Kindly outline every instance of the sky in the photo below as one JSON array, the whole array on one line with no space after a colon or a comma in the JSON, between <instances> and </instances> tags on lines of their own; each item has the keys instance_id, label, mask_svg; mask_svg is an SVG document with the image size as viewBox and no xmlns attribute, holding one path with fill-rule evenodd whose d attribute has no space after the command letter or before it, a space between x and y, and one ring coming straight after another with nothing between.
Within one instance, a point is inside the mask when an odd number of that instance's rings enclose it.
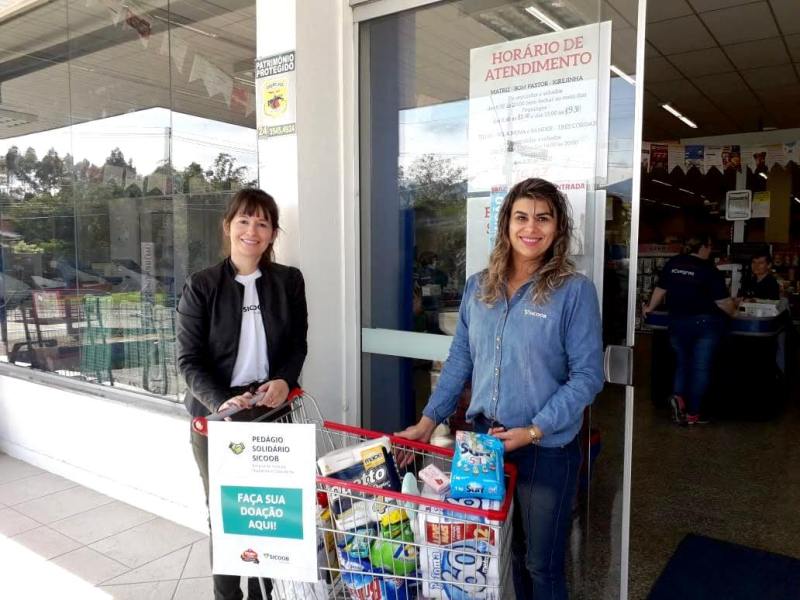
<instances>
[{"instance_id":1,"label":"sky","mask_svg":"<svg viewBox=\"0 0 800 600\"><path fill-rule=\"evenodd\" d=\"M28 147L33 147L40 159L53 147L62 158L69 152L77 162L86 159L98 166L103 164L113 148L119 147L127 160L132 159L138 174L147 175L169 157L169 128L172 127L172 164L178 171L193 161L208 169L221 151L237 158L237 165L248 167L247 179L257 179L256 129L248 128L159 108L152 108L61 128L0 140L0 154L4 155L10 147L16 145L23 154Z\"/></svg>"}]
</instances>

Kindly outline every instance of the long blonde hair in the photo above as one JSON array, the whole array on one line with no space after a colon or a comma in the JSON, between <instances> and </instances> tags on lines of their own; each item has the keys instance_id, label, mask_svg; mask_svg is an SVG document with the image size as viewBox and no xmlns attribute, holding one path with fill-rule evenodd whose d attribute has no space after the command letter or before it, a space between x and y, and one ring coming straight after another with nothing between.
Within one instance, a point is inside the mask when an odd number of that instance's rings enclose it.
<instances>
[{"instance_id":1,"label":"long blonde hair","mask_svg":"<svg viewBox=\"0 0 800 600\"><path fill-rule=\"evenodd\" d=\"M537 178L529 178L514 185L505 197L498 216L497 234L495 244L490 256L488 268L481 277L479 299L490 306L505 296L508 281L512 268L512 250L509 232L512 205L518 198L528 198L546 201L552 210L556 221L556 237L546 252L543 261L536 274L537 278L532 288L531 299L534 304L543 304L547 302L551 292L561 286L568 277L575 273L575 266L568 256L573 229L570 207L565 195L559 191L555 185L545 180Z\"/></svg>"}]
</instances>

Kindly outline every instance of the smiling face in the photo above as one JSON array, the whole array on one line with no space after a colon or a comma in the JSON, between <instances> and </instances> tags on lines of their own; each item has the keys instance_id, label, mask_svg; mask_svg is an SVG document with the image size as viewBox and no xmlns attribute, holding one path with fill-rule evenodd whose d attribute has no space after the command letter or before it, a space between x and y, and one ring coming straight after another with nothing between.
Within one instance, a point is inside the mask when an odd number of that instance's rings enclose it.
<instances>
[{"instance_id":1,"label":"smiling face","mask_svg":"<svg viewBox=\"0 0 800 600\"><path fill-rule=\"evenodd\" d=\"M540 198L520 197L515 200L511 206L508 233L511 246L513 265L518 266L527 265L540 266L545 256L556 238L557 222L553 209L548 201Z\"/></svg>"},{"instance_id":2,"label":"smiling face","mask_svg":"<svg viewBox=\"0 0 800 600\"><path fill-rule=\"evenodd\" d=\"M236 265L253 263L257 264L275 238L276 231L273 227L268 215L264 215L263 211L259 210L254 215L248 215L241 211L237 213L229 223L225 224L225 234L229 237L232 262Z\"/></svg>"}]
</instances>

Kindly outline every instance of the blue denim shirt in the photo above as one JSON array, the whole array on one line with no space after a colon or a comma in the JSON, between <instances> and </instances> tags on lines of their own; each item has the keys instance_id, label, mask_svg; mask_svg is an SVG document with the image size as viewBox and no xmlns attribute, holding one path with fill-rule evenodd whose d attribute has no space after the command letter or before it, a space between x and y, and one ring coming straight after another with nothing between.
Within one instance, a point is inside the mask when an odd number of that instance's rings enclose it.
<instances>
[{"instance_id":1,"label":"blue denim shirt","mask_svg":"<svg viewBox=\"0 0 800 600\"><path fill-rule=\"evenodd\" d=\"M456 332L437 385L422 413L438 423L453 413L465 382L472 377L472 398L467 414L468 420L480 415L507 428L537 425L544 434L541 445L550 447L566 445L580 430L584 409L603 387L602 329L597 296L592 281L581 275L570 276L559 288L551 292L549 300L543 305L533 305L530 290L536 277L521 286L510 299L498 300L492 308L478 299L481 273L468 278L462 300Z\"/></svg>"}]
</instances>

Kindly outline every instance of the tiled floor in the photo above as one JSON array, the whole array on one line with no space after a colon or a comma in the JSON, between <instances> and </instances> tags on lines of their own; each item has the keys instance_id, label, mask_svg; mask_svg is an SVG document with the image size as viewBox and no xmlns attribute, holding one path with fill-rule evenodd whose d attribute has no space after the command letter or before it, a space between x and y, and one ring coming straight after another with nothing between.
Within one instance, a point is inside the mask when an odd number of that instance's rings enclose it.
<instances>
[{"instance_id":1,"label":"tiled floor","mask_svg":"<svg viewBox=\"0 0 800 600\"><path fill-rule=\"evenodd\" d=\"M27 598L171 600L200 600L213 598L209 564L208 537L116 500L0 453L0 563L3 567L0 579L0 598Z\"/></svg>"}]
</instances>

